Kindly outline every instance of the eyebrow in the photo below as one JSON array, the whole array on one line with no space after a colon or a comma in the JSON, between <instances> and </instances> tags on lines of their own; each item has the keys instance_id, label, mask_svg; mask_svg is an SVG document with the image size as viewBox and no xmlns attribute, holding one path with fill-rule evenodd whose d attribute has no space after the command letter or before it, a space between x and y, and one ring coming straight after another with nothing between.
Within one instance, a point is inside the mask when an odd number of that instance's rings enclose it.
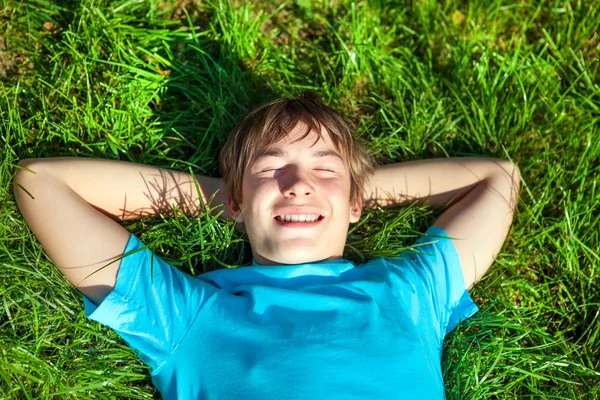
<instances>
[{"instance_id":1,"label":"eyebrow","mask_svg":"<svg viewBox=\"0 0 600 400\"><path fill-rule=\"evenodd\" d=\"M288 154L286 151L280 148L268 148L270 149L265 149L259 152L255 158L255 162L256 162L263 158L268 157L282 157ZM333 156L338 158L343 161L342 157L339 154L332 150L322 150L318 151L313 151L311 154L313 158L323 158L329 156Z\"/></svg>"}]
</instances>

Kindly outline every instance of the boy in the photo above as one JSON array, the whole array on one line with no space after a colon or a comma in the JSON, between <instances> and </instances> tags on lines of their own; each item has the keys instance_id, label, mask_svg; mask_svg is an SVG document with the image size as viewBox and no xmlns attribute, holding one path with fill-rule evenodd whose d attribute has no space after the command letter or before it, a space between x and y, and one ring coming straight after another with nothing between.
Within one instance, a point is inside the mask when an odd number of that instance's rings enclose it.
<instances>
[{"instance_id":1,"label":"boy","mask_svg":"<svg viewBox=\"0 0 600 400\"><path fill-rule=\"evenodd\" d=\"M17 171L14 195L27 222L57 267L84 295L86 315L116 330L150 368L153 382L165 398L174 399L324 399L445 398L440 364L444 335L478 310L466 290L484 275L501 248L510 227L519 189L519 169L509 161L477 158L426 160L388 165L374 170L365 151L340 115L309 93L297 99L279 99L256 108L239 122L219 155L223 180L196 175L201 193L196 191L190 174L118 161L64 158L22 160L19 165L36 173ZM253 251L252 266L212 271L194 278L173 268L151 252L116 221L163 213L168 214L173 202L190 215L198 215L200 201L206 201L216 192L216 204L227 203L227 217L243 222ZM358 267L342 257L349 224L359 221L363 204L386 206L416 201L426 201L439 208L449 207L417 242L419 252L406 252L392 259L376 258Z\"/></svg>"}]
</instances>

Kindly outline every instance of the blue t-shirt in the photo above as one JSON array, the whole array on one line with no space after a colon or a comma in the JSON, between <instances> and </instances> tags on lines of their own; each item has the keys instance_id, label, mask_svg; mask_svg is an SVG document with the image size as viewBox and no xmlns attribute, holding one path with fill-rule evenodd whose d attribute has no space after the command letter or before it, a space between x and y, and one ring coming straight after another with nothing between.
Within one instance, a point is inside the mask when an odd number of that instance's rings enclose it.
<instances>
[{"instance_id":1,"label":"blue t-shirt","mask_svg":"<svg viewBox=\"0 0 600 400\"><path fill-rule=\"evenodd\" d=\"M284 266L262 266L254 263L250 266L212 271L193 277L179 271L146 248L122 259L115 287L98 307L84 297L86 316L115 330L151 369L152 380L165 399L408 399L412 398L441 399L445 398L441 367L443 339L457 324L479 311L466 289L456 249L443 230L432 226L425 233L438 237L424 236L417 240L418 251L405 252L394 258L376 258L358 266L344 259ZM124 254L145 247L135 235L131 235Z\"/></svg>"}]
</instances>

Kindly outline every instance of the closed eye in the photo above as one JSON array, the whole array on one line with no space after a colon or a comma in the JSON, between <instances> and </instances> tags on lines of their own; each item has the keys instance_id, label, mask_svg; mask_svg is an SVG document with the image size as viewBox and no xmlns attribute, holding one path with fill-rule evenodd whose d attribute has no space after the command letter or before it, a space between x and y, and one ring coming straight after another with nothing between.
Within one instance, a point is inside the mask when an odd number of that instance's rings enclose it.
<instances>
[{"instance_id":1,"label":"closed eye","mask_svg":"<svg viewBox=\"0 0 600 400\"><path fill-rule=\"evenodd\" d=\"M286 168L267 168L269 169L265 169L258 172L260 173L273 172L277 171L281 171L285 169Z\"/></svg>"},{"instance_id":2,"label":"closed eye","mask_svg":"<svg viewBox=\"0 0 600 400\"><path fill-rule=\"evenodd\" d=\"M315 169L318 171L335 172L334 170L322 168Z\"/></svg>"},{"instance_id":3,"label":"closed eye","mask_svg":"<svg viewBox=\"0 0 600 400\"><path fill-rule=\"evenodd\" d=\"M280 171L286 169L284 168L267 168L269 169L265 169L258 172L261 173L277 171ZM315 171L321 171L335 173L336 171L331 169L323 168L316 168Z\"/></svg>"}]
</instances>

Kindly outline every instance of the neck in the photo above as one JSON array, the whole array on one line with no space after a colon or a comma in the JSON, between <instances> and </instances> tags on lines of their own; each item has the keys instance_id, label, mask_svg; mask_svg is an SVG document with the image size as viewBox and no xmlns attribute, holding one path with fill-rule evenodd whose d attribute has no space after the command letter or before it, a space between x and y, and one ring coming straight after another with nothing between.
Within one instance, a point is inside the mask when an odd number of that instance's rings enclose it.
<instances>
[{"instance_id":1,"label":"neck","mask_svg":"<svg viewBox=\"0 0 600 400\"><path fill-rule=\"evenodd\" d=\"M257 264L263 266L280 266L301 264L322 262L327 261L335 260L339 260L343 258L341 255L333 255L326 258L305 259L305 258L297 260L297 262L291 262L283 263L285 262L280 262L267 258L260 255L253 251L253 261Z\"/></svg>"}]
</instances>

